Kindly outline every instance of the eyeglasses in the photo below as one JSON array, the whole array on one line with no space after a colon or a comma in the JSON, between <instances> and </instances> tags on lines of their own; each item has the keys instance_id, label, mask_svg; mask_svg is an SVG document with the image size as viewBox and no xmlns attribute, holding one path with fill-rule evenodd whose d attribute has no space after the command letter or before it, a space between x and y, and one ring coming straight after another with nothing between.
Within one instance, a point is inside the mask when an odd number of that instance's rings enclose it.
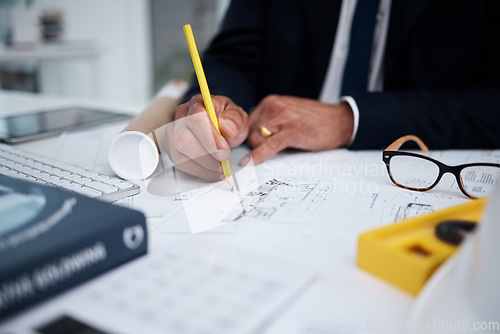
<instances>
[{"instance_id":1,"label":"eyeglasses","mask_svg":"<svg viewBox=\"0 0 500 334\"><path fill-rule=\"evenodd\" d=\"M409 141L415 141L423 152L428 152L427 146L417 137L413 135L408 135L398 139L386 148L383 152L383 160L386 165L389 176L391 180L395 185L409 190L418 191L428 191L435 187L439 182L445 173L450 173L454 175L458 185L463 194L470 198L479 198L492 195L500 178L500 164L494 163L471 163L454 166L447 165L429 157L420 154L398 150L403 144Z\"/></svg>"}]
</instances>

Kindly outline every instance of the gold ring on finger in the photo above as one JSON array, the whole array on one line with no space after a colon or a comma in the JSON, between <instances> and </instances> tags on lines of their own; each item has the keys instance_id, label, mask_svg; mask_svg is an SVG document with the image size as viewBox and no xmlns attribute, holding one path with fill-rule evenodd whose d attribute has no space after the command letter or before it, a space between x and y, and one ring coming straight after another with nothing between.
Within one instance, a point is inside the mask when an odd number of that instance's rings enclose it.
<instances>
[{"instance_id":1,"label":"gold ring on finger","mask_svg":"<svg viewBox=\"0 0 500 334\"><path fill-rule=\"evenodd\" d=\"M265 138L267 138L271 136L273 134L269 129L262 125L259 125L257 129L258 133Z\"/></svg>"}]
</instances>

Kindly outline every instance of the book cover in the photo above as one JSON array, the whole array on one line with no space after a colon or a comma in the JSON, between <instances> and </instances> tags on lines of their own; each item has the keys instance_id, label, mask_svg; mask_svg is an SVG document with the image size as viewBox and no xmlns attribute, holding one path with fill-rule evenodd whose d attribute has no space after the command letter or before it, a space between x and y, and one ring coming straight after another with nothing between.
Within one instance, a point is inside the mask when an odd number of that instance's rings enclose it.
<instances>
[{"instance_id":1,"label":"book cover","mask_svg":"<svg viewBox=\"0 0 500 334\"><path fill-rule=\"evenodd\" d=\"M145 216L140 212L55 188L0 175L0 320L5 317L87 280L130 260L146 253L148 240Z\"/></svg>"}]
</instances>

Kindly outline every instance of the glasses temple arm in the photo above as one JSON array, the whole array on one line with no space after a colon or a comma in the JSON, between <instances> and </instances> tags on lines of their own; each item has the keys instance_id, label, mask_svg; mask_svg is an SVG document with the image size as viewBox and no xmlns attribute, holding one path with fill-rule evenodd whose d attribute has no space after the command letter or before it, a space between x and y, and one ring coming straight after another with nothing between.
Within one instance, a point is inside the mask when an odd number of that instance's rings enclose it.
<instances>
[{"instance_id":1,"label":"glasses temple arm","mask_svg":"<svg viewBox=\"0 0 500 334\"><path fill-rule=\"evenodd\" d=\"M420 148L423 152L428 152L428 148L423 142L420 138L414 135L407 135L398 139L388 146L385 150L388 151L395 151L399 149L403 144L409 141L413 141L417 143Z\"/></svg>"}]
</instances>

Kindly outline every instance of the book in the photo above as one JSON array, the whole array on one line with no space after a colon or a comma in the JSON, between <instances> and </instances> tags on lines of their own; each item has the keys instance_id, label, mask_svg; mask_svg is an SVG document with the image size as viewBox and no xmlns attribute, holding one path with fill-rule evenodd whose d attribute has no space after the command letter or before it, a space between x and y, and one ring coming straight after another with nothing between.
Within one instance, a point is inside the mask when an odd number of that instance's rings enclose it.
<instances>
[{"instance_id":1,"label":"book","mask_svg":"<svg viewBox=\"0 0 500 334\"><path fill-rule=\"evenodd\" d=\"M76 285L137 257L147 253L148 237L145 216L140 212L57 188L0 175L0 320L14 313Z\"/></svg>"}]
</instances>

